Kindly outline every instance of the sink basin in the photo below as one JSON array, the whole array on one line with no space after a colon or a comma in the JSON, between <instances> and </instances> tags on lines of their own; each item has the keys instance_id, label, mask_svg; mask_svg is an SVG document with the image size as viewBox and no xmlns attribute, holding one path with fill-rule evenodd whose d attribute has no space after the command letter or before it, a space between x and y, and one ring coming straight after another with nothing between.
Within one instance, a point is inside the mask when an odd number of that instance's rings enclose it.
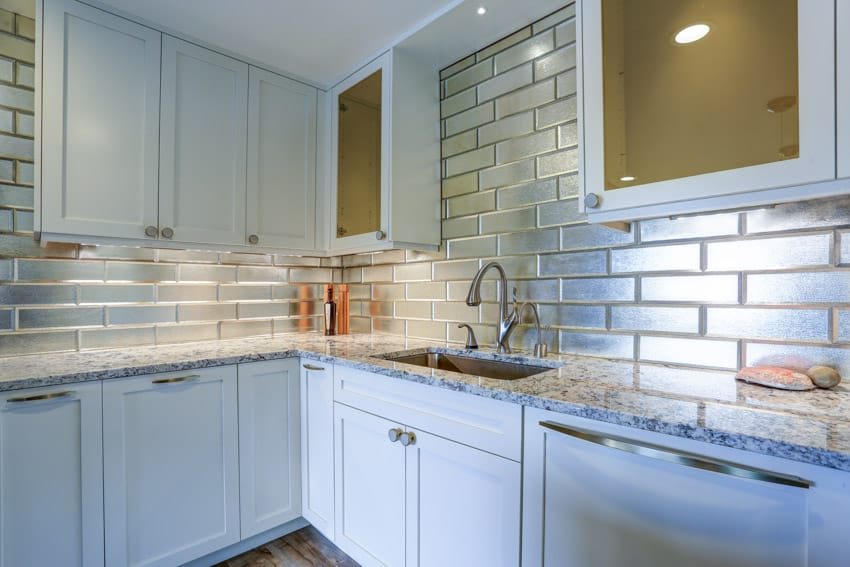
<instances>
[{"instance_id":1,"label":"sink basin","mask_svg":"<svg viewBox=\"0 0 850 567\"><path fill-rule=\"evenodd\" d=\"M526 377L548 371L551 367L538 366L519 363L490 360L445 353L434 353L427 352L415 354L403 354L396 356L384 357L388 360L425 367L503 380L512 380Z\"/></svg>"}]
</instances>

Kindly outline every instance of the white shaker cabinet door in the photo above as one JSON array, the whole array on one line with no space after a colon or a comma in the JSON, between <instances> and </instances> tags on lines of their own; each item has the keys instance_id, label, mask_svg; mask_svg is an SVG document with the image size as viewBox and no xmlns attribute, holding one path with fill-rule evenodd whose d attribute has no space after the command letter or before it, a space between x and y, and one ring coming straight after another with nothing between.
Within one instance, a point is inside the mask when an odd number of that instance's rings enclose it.
<instances>
[{"instance_id":1,"label":"white shaker cabinet door","mask_svg":"<svg viewBox=\"0 0 850 567\"><path fill-rule=\"evenodd\" d=\"M0 396L0 551L0 565L7 567L60 565L70 567L103 566L103 529L101 387L100 382L14 391Z\"/></svg>"},{"instance_id":2,"label":"white shaker cabinet door","mask_svg":"<svg viewBox=\"0 0 850 567\"><path fill-rule=\"evenodd\" d=\"M146 238L145 227L156 229L159 155L160 55L161 33L72 0L46 0L44 10L42 94L41 224L42 232L141 239Z\"/></svg>"},{"instance_id":3,"label":"white shaker cabinet door","mask_svg":"<svg viewBox=\"0 0 850 567\"><path fill-rule=\"evenodd\" d=\"M259 246L310 250L315 244L316 182L316 151L317 89L257 68L250 67L249 79L247 222L248 244Z\"/></svg>"},{"instance_id":4,"label":"white shaker cabinet door","mask_svg":"<svg viewBox=\"0 0 850 567\"><path fill-rule=\"evenodd\" d=\"M245 226L248 65L225 56L169 36L163 36L162 81L162 133L160 147L160 237L183 242L236 245L245 243Z\"/></svg>"},{"instance_id":5,"label":"white shaker cabinet door","mask_svg":"<svg viewBox=\"0 0 850 567\"><path fill-rule=\"evenodd\" d=\"M300 401L300 383L299 362L297 358L246 363L238 365L239 436L241 538L245 539L295 519L301 516Z\"/></svg>"},{"instance_id":6,"label":"white shaker cabinet door","mask_svg":"<svg viewBox=\"0 0 850 567\"><path fill-rule=\"evenodd\" d=\"M118 566L155 566L178 565L220 549L239 541L237 378L235 365L104 381L104 496L106 527L106 564Z\"/></svg>"},{"instance_id":7,"label":"white shaker cabinet door","mask_svg":"<svg viewBox=\"0 0 850 567\"><path fill-rule=\"evenodd\" d=\"M301 409L302 483L302 516L330 540L334 540L334 405L333 397L334 389L334 365L301 358Z\"/></svg>"}]
</instances>

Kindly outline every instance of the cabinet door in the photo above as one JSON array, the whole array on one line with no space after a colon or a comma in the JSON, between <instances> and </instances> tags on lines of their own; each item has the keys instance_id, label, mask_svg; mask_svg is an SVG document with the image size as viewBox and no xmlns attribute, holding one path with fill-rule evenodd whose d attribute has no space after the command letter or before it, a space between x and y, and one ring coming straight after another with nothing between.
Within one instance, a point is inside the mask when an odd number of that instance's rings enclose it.
<instances>
[{"instance_id":1,"label":"cabinet door","mask_svg":"<svg viewBox=\"0 0 850 567\"><path fill-rule=\"evenodd\" d=\"M334 539L334 413L333 390L333 365L315 362L308 359L301 359L301 409L302 483L302 515L319 531L333 542Z\"/></svg>"},{"instance_id":2,"label":"cabinet door","mask_svg":"<svg viewBox=\"0 0 850 567\"><path fill-rule=\"evenodd\" d=\"M399 441L393 442L387 436L391 430L403 430L401 425L341 404L335 404L336 486L336 545L365 567L380 566L400 567L405 563L405 448Z\"/></svg>"},{"instance_id":3,"label":"cabinet door","mask_svg":"<svg viewBox=\"0 0 850 567\"><path fill-rule=\"evenodd\" d=\"M841 102L837 106L837 173L839 178L845 178L850 177L850 108L842 102L850 99L850 38L847 33L836 33L837 49L836 47L837 100ZM836 30L847 30L850 25L850 0L836 0Z\"/></svg>"},{"instance_id":4,"label":"cabinet door","mask_svg":"<svg viewBox=\"0 0 850 567\"><path fill-rule=\"evenodd\" d=\"M160 151L160 236L178 241L217 244L245 244L245 228L248 65L225 56L169 36L163 36L162 85L162 131Z\"/></svg>"},{"instance_id":5,"label":"cabinet door","mask_svg":"<svg viewBox=\"0 0 850 567\"><path fill-rule=\"evenodd\" d=\"M248 242L253 245L300 249L312 249L315 243L316 165L316 119L317 89L256 68L250 67L249 84L247 220Z\"/></svg>"},{"instance_id":6,"label":"cabinet door","mask_svg":"<svg viewBox=\"0 0 850 567\"><path fill-rule=\"evenodd\" d=\"M406 550L408 567L518 566L520 561L520 522L521 468L520 463L430 434L416 430L414 442L407 446L406 464L407 486L407 517Z\"/></svg>"},{"instance_id":7,"label":"cabinet door","mask_svg":"<svg viewBox=\"0 0 850 567\"><path fill-rule=\"evenodd\" d=\"M106 564L111 565L176 565L204 555L239 541L237 383L236 366L224 366L104 382L104 504L106 524Z\"/></svg>"},{"instance_id":8,"label":"cabinet door","mask_svg":"<svg viewBox=\"0 0 850 567\"><path fill-rule=\"evenodd\" d=\"M240 493L241 538L245 539L301 516L300 419L300 385L299 362L296 358L239 364L238 369Z\"/></svg>"},{"instance_id":9,"label":"cabinet door","mask_svg":"<svg viewBox=\"0 0 850 567\"><path fill-rule=\"evenodd\" d=\"M101 385L97 383L23 390L7 393L0 397L0 565L6 567L56 565L85 567L103 565L103 530Z\"/></svg>"},{"instance_id":10,"label":"cabinet door","mask_svg":"<svg viewBox=\"0 0 850 567\"><path fill-rule=\"evenodd\" d=\"M41 219L43 232L145 239L145 226L157 226L160 65L161 33L72 0L47 0L44 12L42 100Z\"/></svg>"}]
</instances>

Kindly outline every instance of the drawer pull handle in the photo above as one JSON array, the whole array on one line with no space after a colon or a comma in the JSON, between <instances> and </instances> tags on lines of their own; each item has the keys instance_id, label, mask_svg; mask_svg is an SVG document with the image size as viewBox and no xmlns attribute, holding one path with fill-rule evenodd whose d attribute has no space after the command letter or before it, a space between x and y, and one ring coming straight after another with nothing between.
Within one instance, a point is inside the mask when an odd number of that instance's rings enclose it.
<instances>
[{"instance_id":1,"label":"drawer pull handle","mask_svg":"<svg viewBox=\"0 0 850 567\"><path fill-rule=\"evenodd\" d=\"M604 435L548 421L542 421L538 424L543 427L575 438L618 450L666 462L747 479L807 489L811 487L811 481L796 477L717 459L710 458L679 450L647 443L643 443L616 436Z\"/></svg>"},{"instance_id":2,"label":"drawer pull handle","mask_svg":"<svg viewBox=\"0 0 850 567\"><path fill-rule=\"evenodd\" d=\"M38 401L42 400L62 398L70 396L75 393L72 391L61 391L59 392L54 392L37 395L11 398L6 401L9 403L20 403Z\"/></svg>"},{"instance_id":3,"label":"drawer pull handle","mask_svg":"<svg viewBox=\"0 0 850 567\"><path fill-rule=\"evenodd\" d=\"M179 383L184 382L195 379L200 378L200 375L196 374L191 374L193 375L188 375L179 377L171 378L158 379L152 380L152 384L162 384Z\"/></svg>"},{"instance_id":4,"label":"drawer pull handle","mask_svg":"<svg viewBox=\"0 0 850 567\"><path fill-rule=\"evenodd\" d=\"M405 432L400 435L399 439L402 445L406 447L415 444L416 440L416 435L412 432Z\"/></svg>"},{"instance_id":5,"label":"drawer pull handle","mask_svg":"<svg viewBox=\"0 0 850 567\"><path fill-rule=\"evenodd\" d=\"M303 364L303 367L308 370L315 371L324 371L325 369L324 367L308 364Z\"/></svg>"},{"instance_id":6,"label":"drawer pull handle","mask_svg":"<svg viewBox=\"0 0 850 567\"><path fill-rule=\"evenodd\" d=\"M403 433L403 430L400 428L391 428L388 432L388 437L391 442L395 442L399 440Z\"/></svg>"}]
</instances>

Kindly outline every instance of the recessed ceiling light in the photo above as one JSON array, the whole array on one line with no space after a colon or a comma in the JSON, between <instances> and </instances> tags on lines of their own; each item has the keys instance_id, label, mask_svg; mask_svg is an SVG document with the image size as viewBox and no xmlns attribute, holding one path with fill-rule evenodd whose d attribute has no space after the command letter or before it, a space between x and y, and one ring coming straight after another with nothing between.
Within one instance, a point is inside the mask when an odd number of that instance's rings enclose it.
<instances>
[{"instance_id":1,"label":"recessed ceiling light","mask_svg":"<svg viewBox=\"0 0 850 567\"><path fill-rule=\"evenodd\" d=\"M636 178L633 176L624 176L620 178L620 181L625 182L630 182L635 180Z\"/></svg>"},{"instance_id":2,"label":"recessed ceiling light","mask_svg":"<svg viewBox=\"0 0 850 567\"><path fill-rule=\"evenodd\" d=\"M688 26L677 32L674 37L674 42L681 45L695 42L705 37L710 31L710 26L703 23Z\"/></svg>"},{"instance_id":3,"label":"recessed ceiling light","mask_svg":"<svg viewBox=\"0 0 850 567\"><path fill-rule=\"evenodd\" d=\"M487 11L485 7L484 6L480 6L477 10L477 14L480 15L484 15L486 12Z\"/></svg>"}]
</instances>

